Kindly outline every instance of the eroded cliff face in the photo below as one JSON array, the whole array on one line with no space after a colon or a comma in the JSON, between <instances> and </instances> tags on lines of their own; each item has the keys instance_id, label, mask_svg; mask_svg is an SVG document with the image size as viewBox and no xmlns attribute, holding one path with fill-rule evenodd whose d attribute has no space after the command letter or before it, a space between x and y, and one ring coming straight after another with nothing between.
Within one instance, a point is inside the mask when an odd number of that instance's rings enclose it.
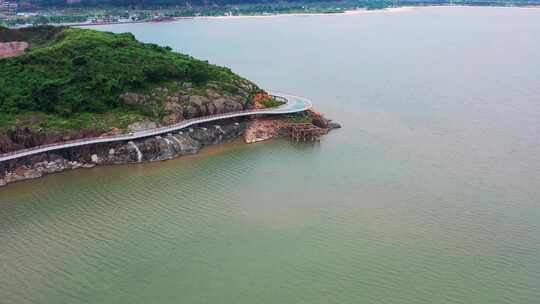
<instances>
[{"instance_id":1,"label":"eroded cliff face","mask_svg":"<svg viewBox=\"0 0 540 304\"><path fill-rule=\"evenodd\" d=\"M76 147L27 157L9 161L0 162L0 187L10 183L29 179L38 178L44 175L72 169L89 168L100 165L126 164L157 161L161 161L184 155L195 154L204 146L218 144L230 141L242 135L248 144L281 136L290 136L290 129L295 123L293 118L288 116L277 117L241 118L221 121L184 129L177 132L126 142L117 142ZM9 149L20 149L27 145L33 146L58 141L58 137L36 133L30 129L18 129L9 134L9 138L5 141L0 135L0 143L9 142L13 145ZM315 127L328 130L341 127L319 113L311 110L297 114L297 118L308 119ZM137 129L154 128L156 123L148 122L140 122L130 127ZM79 136L84 137L84 133L72 136Z\"/></svg>"},{"instance_id":2,"label":"eroded cliff face","mask_svg":"<svg viewBox=\"0 0 540 304\"><path fill-rule=\"evenodd\" d=\"M66 141L99 136L104 133L97 130L91 130L91 129L74 132L70 132L48 131L27 126L22 125L20 126L16 126L0 130L0 153L5 153L22 149L43 145Z\"/></svg>"},{"instance_id":3,"label":"eroded cliff face","mask_svg":"<svg viewBox=\"0 0 540 304\"><path fill-rule=\"evenodd\" d=\"M291 125L290 121L279 118L266 117L264 118L256 118L250 121L247 125L246 130L244 134L244 139L245 143L254 143L271 139L279 136L283 134L283 130L287 128Z\"/></svg>"},{"instance_id":4,"label":"eroded cliff face","mask_svg":"<svg viewBox=\"0 0 540 304\"><path fill-rule=\"evenodd\" d=\"M36 178L49 174L71 169L88 168L98 165L125 164L166 160L183 155L195 154L204 146L228 142L244 134L246 123L242 121L227 121L216 124L212 124L186 129L182 131L154 137L127 142L123 142L92 145L65 149L10 161L0 162L0 186L13 182Z\"/></svg>"},{"instance_id":5,"label":"eroded cliff face","mask_svg":"<svg viewBox=\"0 0 540 304\"><path fill-rule=\"evenodd\" d=\"M29 43L28 43L24 41L12 41L10 42L0 42L0 58L11 57L16 56L23 53L24 51L30 47Z\"/></svg>"},{"instance_id":6,"label":"eroded cliff face","mask_svg":"<svg viewBox=\"0 0 540 304\"><path fill-rule=\"evenodd\" d=\"M183 120L198 117L244 110L252 107L252 97L261 90L247 80L240 80L235 83L234 87L222 88L219 83L211 82L202 87L198 87L189 82L176 82L168 85L168 87L158 87L147 93L140 93L128 92L121 95L120 99L124 104L132 106L143 106L155 112L154 114L163 113L161 123L165 125L177 123Z\"/></svg>"},{"instance_id":7,"label":"eroded cliff face","mask_svg":"<svg viewBox=\"0 0 540 304\"><path fill-rule=\"evenodd\" d=\"M195 86L188 82L176 82L168 87L158 87L147 93L123 93L120 98L125 105L144 108L151 112L155 122L140 122L129 125L126 130L114 128L106 130L89 129L74 131L60 131L38 128L43 119L38 117L29 117L13 126L0 129L0 154L27 148L77 139L130 132L178 123L187 119L211 115L245 110L252 107L252 96L261 90L247 80L239 80L234 87L226 89L221 88L217 83L209 83L203 88Z\"/></svg>"}]
</instances>

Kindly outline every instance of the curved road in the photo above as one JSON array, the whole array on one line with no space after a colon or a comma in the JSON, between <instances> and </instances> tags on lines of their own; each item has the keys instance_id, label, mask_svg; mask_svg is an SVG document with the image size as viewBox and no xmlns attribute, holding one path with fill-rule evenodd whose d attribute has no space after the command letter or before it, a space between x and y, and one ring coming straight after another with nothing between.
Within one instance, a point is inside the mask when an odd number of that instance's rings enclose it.
<instances>
[{"instance_id":1,"label":"curved road","mask_svg":"<svg viewBox=\"0 0 540 304\"><path fill-rule=\"evenodd\" d=\"M266 109L248 110L236 112L232 112L200 117L183 121L179 123L163 127L125 134L92 138L87 138L46 145L25 149L3 154L0 154L0 162L51 151L56 150L86 145L110 142L119 141L125 141L154 136L172 132L197 124L224 119L252 115L275 115L295 113L304 111L312 107L312 102L308 99L303 97L276 92L270 92L275 99L285 101L286 103L278 107Z\"/></svg>"}]
</instances>

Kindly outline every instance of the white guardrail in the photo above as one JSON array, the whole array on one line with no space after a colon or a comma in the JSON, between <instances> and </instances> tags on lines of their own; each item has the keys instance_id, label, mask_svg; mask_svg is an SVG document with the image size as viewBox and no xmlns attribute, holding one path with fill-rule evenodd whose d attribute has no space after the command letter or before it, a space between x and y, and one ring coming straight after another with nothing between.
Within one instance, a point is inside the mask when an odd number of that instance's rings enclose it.
<instances>
[{"instance_id":1,"label":"white guardrail","mask_svg":"<svg viewBox=\"0 0 540 304\"><path fill-rule=\"evenodd\" d=\"M304 111L312 107L311 101L303 97L276 92L272 92L271 96L277 100L285 102L285 104L274 108L248 110L218 114L201 117L185 120L179 123L167 126L126 134L122 134L74 140L38 146L26 149L19 150L3 154L0 154L0 162L56 150L80 146L119 141L126 141L159 135L176 131L197 124L223 119L253 115L272 115L289 114Z\"/></svg>"}]
</instances>

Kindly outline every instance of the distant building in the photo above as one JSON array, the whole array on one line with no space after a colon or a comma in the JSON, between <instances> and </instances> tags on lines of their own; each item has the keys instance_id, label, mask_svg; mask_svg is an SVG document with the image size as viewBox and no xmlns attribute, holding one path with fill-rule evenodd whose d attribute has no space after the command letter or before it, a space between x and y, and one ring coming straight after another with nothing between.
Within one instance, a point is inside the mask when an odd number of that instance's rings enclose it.
<instances>
[{"instance_id":1,"label":"distant building","mask_svg":"<svg viewBox=\"0 0 540 304\"><path fill-rule=\"evenodd\" d=\"M0 14L9 15L15 15L18 7L18 5L16 2L12 2L3 0L0 0Z\"/></svg>"},{"instance_id":2,"label":"distant building","mask_svg":"<svg viewBox=\"0 0 540 304\"><path fill-rule=\"evenodd\" d=\"M6 19L7 18L0 9L0 20ZM4 0L0 0L0 8L3 7Z\"/></svg>"}]
</instances>

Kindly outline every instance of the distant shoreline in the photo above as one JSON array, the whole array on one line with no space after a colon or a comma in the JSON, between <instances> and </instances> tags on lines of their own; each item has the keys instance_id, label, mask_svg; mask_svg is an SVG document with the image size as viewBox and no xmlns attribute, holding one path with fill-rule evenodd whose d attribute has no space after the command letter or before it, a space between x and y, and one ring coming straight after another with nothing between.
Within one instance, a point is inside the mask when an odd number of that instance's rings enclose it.
<instances>
[{"instance_id":1,"label":"distant shoreline","mask_svg":"<svg viewBox=\"0 0 540 304\"><path fill-rule=\"evenodd\" d=\"M329 13L285 13L261 15L245 15L223 16L191 16L171 17L170 19L160 20L143 20L139 21L117 22L87 23L65 24L63 25L74 26L97 26L106 25L125 24L148 23L168 23L183 20L224 20L247 19L261 19L281 17L291 17L328 16L356 15L378 13L389 13L410 12L420 7L398 7L396 8L387 8L371 10L366 9L348 10L343 12Z\"/></svg>"},{"instance_id":2,"label":"distant shoreline","mask_svg":"<svg viewBox=\"0 0 540 304\"><path fill-rule=\"evenodd\" d=\"M377 9L364 9L346 10L342 12L330 13L284 13L260 15L244 15L222 16L191 16L173 17L163 20L146 20L123 22L82 23L68 24L57 24L76 27L85 26L98 26L124 24L151 23L168 23L183 20L225 20L248 19L261 19L283 17L300 17L323 16L345 16L371 14L392 13L402 13L411 12L425 8L503 8L536 9L540 10L540 6L528 5L530 6L483 6L461 5L431 5L427 6L408 6Z\"/></svg>"},{"instance_id":3,"label":"distant shoreline","mask_svg":"<svg viewBox=\"0 0 540 304\"><path fill-rule=\"evenodd\" d=\"M300 17L309 16L330 16L353 15L367 14L378 13L390 13L407 12L412 11L416 9L416 7L397 7L395 8L387 8L371 10L365 9L347 10L343 12L329 13L285 13L262 15L250 15L228 16L207 16L185 17L176 17L175 19L179 20L186 19L240 19L263 18L270 18L281 17L296 16Z\"/></svg>"}]
</instances>

